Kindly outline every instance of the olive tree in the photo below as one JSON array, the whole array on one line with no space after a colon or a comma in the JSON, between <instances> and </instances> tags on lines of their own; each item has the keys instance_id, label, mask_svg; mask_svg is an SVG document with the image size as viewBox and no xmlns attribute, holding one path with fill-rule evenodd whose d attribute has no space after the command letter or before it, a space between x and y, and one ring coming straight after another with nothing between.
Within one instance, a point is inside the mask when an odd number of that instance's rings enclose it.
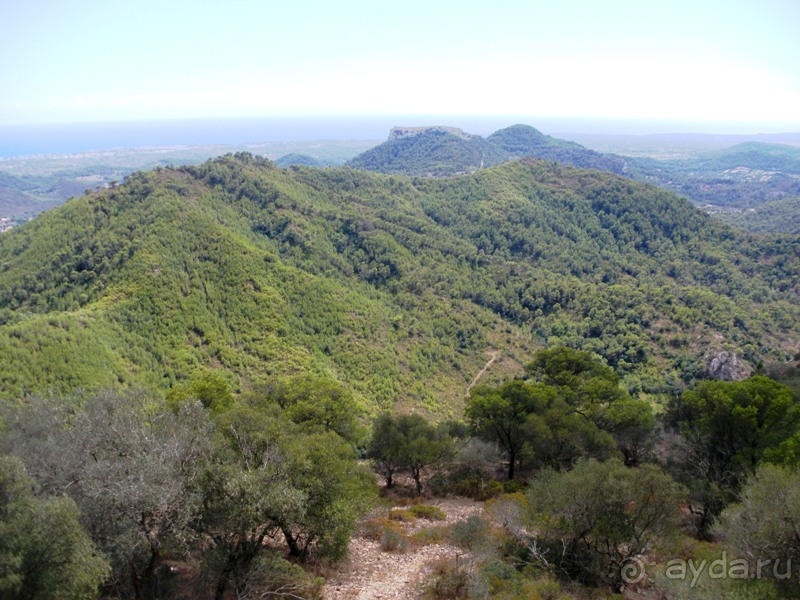
<instances>
[{"instance_id":1,"label":"olive tree","mask_svg":"<svg viewBox=\"0 0 800 600\"><path fill-rule=\"evenodd\" d=\"M20 459L12 456L0 456L0 596L9 600L32 598L49 599L90 599L98 595L100 585L109 574L109 564L97 550L79 520L78 510L74 502L67 496L39 496L37 483L26 472Z\"/></svg>"},{"instance_id":2,"label":"olive tree","mask_svg":"<svg viewBox=\"0 0 800 600\"><path fill-rule=\"evenodd\" d=\"M144 392L121 393L106 391L88 397L62 401L34 398L6 415L7 430L3 438L4 450L16 453L40 483L45 494L68 495L80 510L82 522L96 544L112 563L112 574L108 584L118 595L145 598L153 596L158 588L164 549L180 554L188 548L193 531L189 526L196 514L197 495L193 487L210 454L211 424L200 403L183 402L175 413Z\"/></svg>"},{"instance_id":3,"label":"olive tree","mask_svg":"<svg viewBox=\"0 0 800 600\"><path fill-rule=\"evenodd\" d=\"M656 466L647 464L634 468L627 467L618 459L601 462L581 458L572 470L560 473L553 470L545 470L532 480L527 492L529 531L533 532L527 542L532 560L547 567L557 575L570 579L576 579L592 585L606 584L619 593L624 586L624 569L627 563L652 551L658 542L672 535L678 528L680 503L684 497L678 485Z\"/></svg>"}]
</instances>

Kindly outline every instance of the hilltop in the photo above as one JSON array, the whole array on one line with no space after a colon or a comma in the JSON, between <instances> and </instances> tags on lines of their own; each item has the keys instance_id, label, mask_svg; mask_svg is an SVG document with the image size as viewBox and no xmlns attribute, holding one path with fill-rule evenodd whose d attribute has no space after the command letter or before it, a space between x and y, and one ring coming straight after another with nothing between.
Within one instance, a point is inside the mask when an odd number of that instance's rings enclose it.
<instances>
[{"instance_id":1,"label":"hilltop","mask_svg":"<svg viewBox=\"0 0 800 600\"><path fill-rule=\"evenodd\" d=\"M785 361L800 348L797 245L789 238L758 239L722 226L671 193L607 173L582 170L536 160L512 161L463 178L417 179L347 169L281 168L266 160L239 153L194 166L135 173L121 185L75 199L0 237L0 395L6 399L32 392L65 392L80 387L145 385L163 392L209 370L221 373L235 392L307 372L341 382L372 410L411 406L439 416L458 412L471 382L486 364L489 350L500 357L486 376L488 381L518 370L539 346L564 344L597 352L622 374L631 391L672 392L705 375L743 376L760 362ZM727 373L713 372L720 363L731 367Z\"/></svg>"},{"instance_id":2,"label":"hilltop","mask_svg":"<svg viewBox=\"0 0 800 600\"><path fill-rule=\"evenodd\" d=\"M485 138L467 133L457 128L441 126L421 127L396 127L392 129L387 141L357 156L347 163L350 167L382 173L441 177L473 173L479 170L518 158L530 157L551 160L567 165L583 168L592 168L622 174L628 170L627 159L614 155L604 155L575 143L548 136L528 125L515 125L496 132Z\"/></svg>"}]
</instances>

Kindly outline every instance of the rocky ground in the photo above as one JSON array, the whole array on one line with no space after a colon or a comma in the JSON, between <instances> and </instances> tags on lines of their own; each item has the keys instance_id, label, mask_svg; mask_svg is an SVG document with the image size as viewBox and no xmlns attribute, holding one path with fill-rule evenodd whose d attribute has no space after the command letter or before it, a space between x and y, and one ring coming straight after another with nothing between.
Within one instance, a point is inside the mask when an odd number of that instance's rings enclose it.
<instances>
[{"instance_id":1,"label":"rocky ground","mask_svg":"<svg viewBox=\"0 0 800 600\"><path fill-rule=\"evenodd\" d=\"M348 560L339 566L339 570L328 579L323 591L325 600L403 600L421 597L423 583L432 563L440 559L457 561L463 558L465 551L447 542L420 546L413 545L404 552L389 552L382 550L380 542L358 535L351 540ZM419 519L404 526L408 536L425 527L454 524L482 511L482 504L468 499L435 499L427 503L441 508L446 513L446 520L434 522Z\"/></svg>"}]
</instances>

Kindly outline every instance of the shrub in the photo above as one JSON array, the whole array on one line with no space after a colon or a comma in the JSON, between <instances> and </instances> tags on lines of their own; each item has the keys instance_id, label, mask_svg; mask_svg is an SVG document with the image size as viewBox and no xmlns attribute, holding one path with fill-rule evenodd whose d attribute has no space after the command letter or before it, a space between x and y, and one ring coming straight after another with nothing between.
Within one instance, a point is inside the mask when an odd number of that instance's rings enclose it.
<instances>
[{"instance_id":1,"label":"shrub","mask_svg":"<svg viewBox=\"0 0 800 600\"><path fill-rule=\"evenodd\" d=\"M405 522L403 523L415 521L417 517L410 509L391 509L388 514L388 518L390 521Z\"/></svg>"},{"instance_id":2,"label":"shrub","mask_svg":"<svg viewBox=\"0 0 800 600\"><path fill-rule=\"evenodd\" d=\"M405 533L396 529L386 528L385 527L380 538L380 545L382 550L386 552L392 552L405 553L409 548L410 544L409 539Z\"/></svg>"},{"instance_id":3,"label":"shrub","mask_svg":"<svg viewBox=\"0 0 800 600\"><path fill-rule=\"evenodd\" d=\"M489 523L481 517L476 515L472 515L465 520L455 523L451 534L452 540L456 545L465 549L472 550L480 546L485 540L489 531Z\"/></svg>"},{"instance_id":4,"label":"shrub","mask_svg":"<svg viewBox=\"0 0 800 600\"><path fill-rule=\"evenodd\" d=\"M361 535L367 539L374 541L380 541L385 530L391 530L401 532L402 530L399 524L386 518L374 518L364 522L361 527Z\"/></svg>"},{"instance_id":5,"label":"shrub","mask_svg":"<svg viewBox=\"0 0 800 600\"><path fill-rule=\"evenodd\" d=\"M433 526L420 529L411 535L411 541L416 544L421 546L439 544L449 537L450 529L446 526Z\"/></svg>"},{"instance_id":6,"label":"shrub","mask_svg":"<svg viewBox=\"0 0 800 600\"><path fill-rule=\"evenodd\" d=\"M487 500L503 493L504 493L504 484L494 480L483 481L473 477L461 479L454 482L451 487L454 494L471 498L478 500Z\"/></svg>"},{"instance_id":7,"label":"shrub","mask_svg":"<svg viewBox=\"0 0 800 600\"><path fill-rule=\"evenodd\" d=\"M433 564L431 572L424 587L424 597L431 599L460 599L469 597L469 575L466 569L457 562L445 558L436 560Z\"/></svg>"},{"instance_id":8,"label":"shrub","mask_svg":"<svg viewBox=\"0 0 800 600\"><path fill-rule=\"evenodd\" d=\"M441 521L446 519L446 514L441 508L431 505L420 504L412 506L406 511L415 517L432 521Z\"/></svg>"}]
</instances>

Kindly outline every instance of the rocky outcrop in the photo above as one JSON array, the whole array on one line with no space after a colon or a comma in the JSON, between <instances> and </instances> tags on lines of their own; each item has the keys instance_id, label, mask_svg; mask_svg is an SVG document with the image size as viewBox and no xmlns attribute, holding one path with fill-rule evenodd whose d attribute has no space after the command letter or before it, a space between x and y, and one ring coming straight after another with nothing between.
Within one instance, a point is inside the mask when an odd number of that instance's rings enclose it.
<instances>
[{"instance_id":1,"label":"rocky outcrop","mask_svg":"<svg viewBox=\"0 0 800 600\"><path fill-rule=\"evenodd\" d=\"M717 349L706 352L706 364L704 373L707 378L725 381L733 381L745 379L750 375L751 370L748 365L744 362L732 351Z\"/></svg>"}]
</instances>

